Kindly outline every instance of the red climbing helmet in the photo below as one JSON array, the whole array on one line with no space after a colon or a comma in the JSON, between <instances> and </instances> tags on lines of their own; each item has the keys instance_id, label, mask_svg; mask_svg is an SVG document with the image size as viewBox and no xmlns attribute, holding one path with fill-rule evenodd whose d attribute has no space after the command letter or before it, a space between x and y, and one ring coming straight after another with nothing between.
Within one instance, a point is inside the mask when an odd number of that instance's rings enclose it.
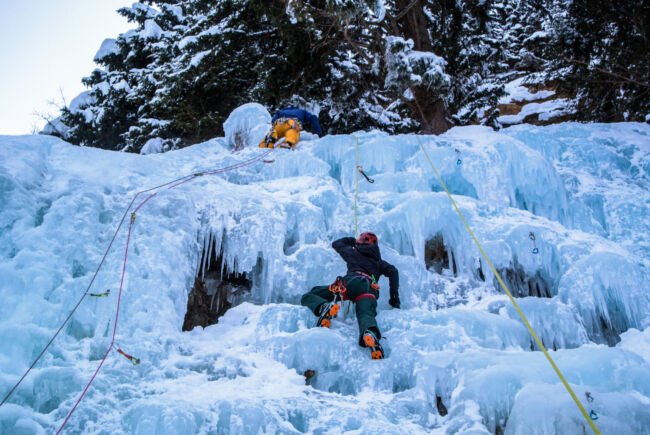
<instances>
[{"instance_id":1,"label":"red climbing helmet","mask_svg":"<svg viewBox=\"0 0 650 435\"><path fill-rule=\"evenodd\" d=\"M356 241L357 244L362 245L377 245L378 241L377 237L374 233L368 232L363 232Z\"/></svg>"}]
</instances>

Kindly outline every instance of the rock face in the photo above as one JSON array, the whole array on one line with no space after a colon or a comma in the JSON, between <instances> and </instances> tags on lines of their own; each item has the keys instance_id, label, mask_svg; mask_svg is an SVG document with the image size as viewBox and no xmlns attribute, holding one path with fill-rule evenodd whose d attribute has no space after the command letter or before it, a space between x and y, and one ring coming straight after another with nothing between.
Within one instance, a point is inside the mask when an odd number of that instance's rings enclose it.
<instances>
[{"instance_id":1,"label":"rock face","mask_svg":"<svg viewBox=\"0 0 650 435\"><path fill-rule=\"evenodd\" d=\"M190 331L197 326L206 327L217 323L219 318L224 315L226 311L232 307L235 299L239 300L244 295L251 292L252 282L246 278L246 274L230 274L222 272L223 256L211 258L208 268L203 276L199 273L188 296L187 310L181 331Z\"/></svg>"},{"instance_id":2,"label":"rock face","mask_svg":"<svg viewBox=\"0 0 650 435\"><path fill-rule=\"evenodd\" d=\"M450 256L441 233L437 233L434 237L427 240L425 246L425 264L428 269L434 268L436 273L441 274L444 269L449 269L450 258L451 258L452 268L455 277L457 269L453 253Z\"/></svg>"}]
</instances>

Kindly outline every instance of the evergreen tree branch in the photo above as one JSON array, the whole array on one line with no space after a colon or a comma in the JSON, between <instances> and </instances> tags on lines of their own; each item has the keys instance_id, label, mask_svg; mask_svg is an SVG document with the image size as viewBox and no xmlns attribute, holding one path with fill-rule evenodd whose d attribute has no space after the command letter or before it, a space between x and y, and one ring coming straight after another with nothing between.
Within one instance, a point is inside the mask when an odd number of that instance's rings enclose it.
<instances>
[{"instance_id":1,"label":"evergreen tree branch","mask_svg":"<svg viewBox=\"0 0 650 435\"><path fill-rule=\"evenodd\" d=\"M587 62L575 59L564 58L564 60L571 63L585 66L590 67L599 72L610 76L615 77L621 80L621 81L635 84L639 86L646 87L650 88L650 84L641 82L617 73L595 66L591 65Z\"/></svg>"}]
</instances>

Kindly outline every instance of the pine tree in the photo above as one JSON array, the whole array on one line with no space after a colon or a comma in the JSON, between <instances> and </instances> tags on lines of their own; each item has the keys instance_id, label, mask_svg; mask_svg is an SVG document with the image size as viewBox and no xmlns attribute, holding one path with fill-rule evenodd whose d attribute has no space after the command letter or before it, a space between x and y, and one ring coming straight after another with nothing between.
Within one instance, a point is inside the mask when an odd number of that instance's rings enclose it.
<instances>
[{"instance_id":1,"label":"pine tree","mask_svg":"<svg viewBox=\"0 0 650 435\"><path fill-rule=\"evenodd\" d=\"M647 3L629 0L616 1L606 0L575 0L565 5L566 14L557 24L557 36L555 48L557 53L553 68L562 79L563 91L577 95L579 112L575 115L581 120L617 121L630 120L643 121L650 110L650 50L648 37L650 18L650 7Z\"/></svg>"},{"instance_id":2,"label":"pine tree","mask_svg":"<svg viewBox=\"0 0 650 435\"><path fill-rule=\"evenodd\" d=\"M326 130L340 133L376 128L393 133L418 131L440 133L452 126L480 122L495 126L496 106L504 84L514 76L526 75L530 83L559 85L562 94L576 97L584 110L575 115L580 119L625 119L639 119L648 112L648 55L646 33L648 7L635 8L631 0L622 3L552 0L149 0L118 11L138 27L105 43L95 59L102 67L83 80L90 89L63 111L62 122L69 127L68 140L84 145L138 152L149 139L162 140L165 150L183 146L223 134L222 124L231 111L245 102L258 101L273 111L291 103L317 112Z\"/></svg>"}]
</instances>

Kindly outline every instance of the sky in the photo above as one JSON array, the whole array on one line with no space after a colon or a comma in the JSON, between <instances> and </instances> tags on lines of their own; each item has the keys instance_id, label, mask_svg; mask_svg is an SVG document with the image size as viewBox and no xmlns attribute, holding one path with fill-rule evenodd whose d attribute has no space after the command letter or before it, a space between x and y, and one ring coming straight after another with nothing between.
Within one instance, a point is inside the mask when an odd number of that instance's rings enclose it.
<instances>
[{"instance_id":1,"label":"sky","mask_svg":"<svg viewBox=\"0 0 650 435\"><path fill-rule=\"evenodd\" d=\"M45 123L36 113L56 115L58 111L50 102L61 103L64 98L67 103L85 89L81 82L82 78L89 75L97 66L92 60L104 39L113 38L135 26L115 11L121 7L131 5L134 1L122 0L0 0L0 109L0 134L28 134L43 127Z\"/></svg>"}]
</instances>

